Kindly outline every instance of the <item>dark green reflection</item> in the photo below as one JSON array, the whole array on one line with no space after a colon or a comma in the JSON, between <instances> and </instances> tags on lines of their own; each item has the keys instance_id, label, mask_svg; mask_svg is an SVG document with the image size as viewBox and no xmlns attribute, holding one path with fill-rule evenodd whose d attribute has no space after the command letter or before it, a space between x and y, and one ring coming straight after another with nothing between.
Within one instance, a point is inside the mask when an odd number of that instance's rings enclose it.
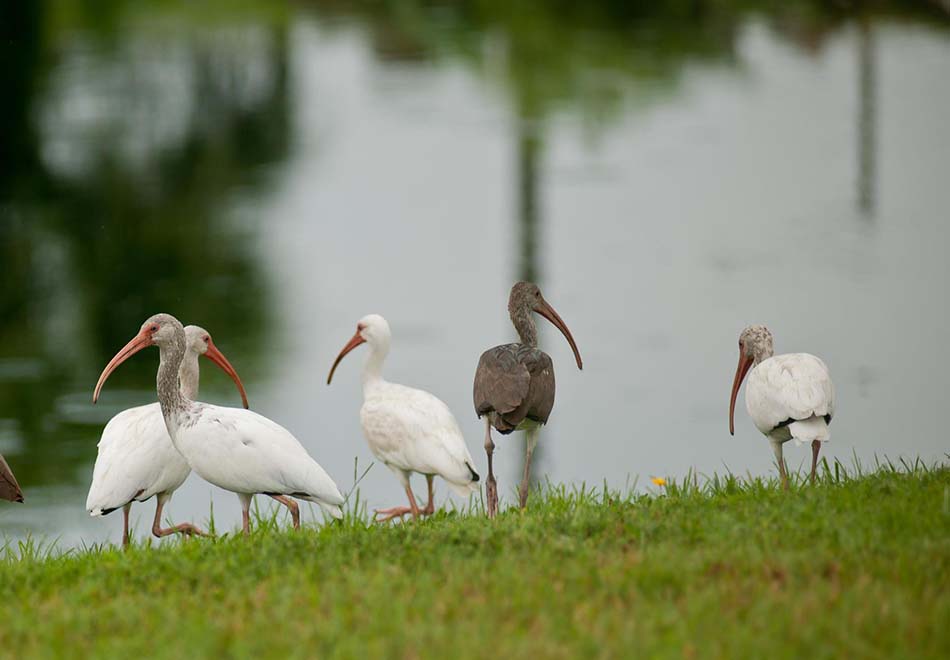
<instances>
[{"instance_id":1,"label":"dark green reflection","mask_svg":"<svg viewBox=\"0 0 950 660\"><path fill-rule=\"evenodd\" d=\"M253 372L268 329L268 285L252 252L259 227L237 228L230 209L262 194L273 175L267 173L287 157L289 142L288 36L284 20L268 14L210 15L168 14L165 4L138 3L3 3L0 87L6 91L0 110L0 247L3 269L0 297L0 444L28 498L31 487L85 480L102 424L89 424L109 411L90 411L90 393L102 366L152 312L168 311L219 334L219 343L246 373ZM114 388L154 388L154 359L128 362Z\"/></svg>"}]
</instances>

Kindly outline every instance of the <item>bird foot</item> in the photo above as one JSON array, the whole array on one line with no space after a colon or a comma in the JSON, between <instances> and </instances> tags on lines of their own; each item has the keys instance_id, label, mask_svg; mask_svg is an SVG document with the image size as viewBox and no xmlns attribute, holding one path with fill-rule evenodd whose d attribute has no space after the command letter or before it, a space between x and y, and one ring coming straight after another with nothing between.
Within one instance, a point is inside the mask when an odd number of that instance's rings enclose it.
<instances>
[{"instance_id":1,"label":"bird foot","mask_svg":"<svg viewBox=\"0 0 950 660\"><path fill-rule=\"evenodd\" d=\"M189 523L183 523L172 527L166 528L155 527L152 531L154 536L159 538L173 534L181 534L187 537L196 536L209 537L210 535L197 527Z\"/></svg>"},{"instance_id":2,"label":"bird foot","mask_svg":"<svg viewBox=\"0 0 950 660\"><path fill-rule=\"evenodd\" d=\"M426 507L420 510L420 515L425 516L429 516L433 515L435 511L434 502L432 499L426 506Z\"/></svg>"},{"instance_id":3,"label":"bird foot","mask_svg":"<svg viewBox=\"0 0 950 660\"><path fill-rule=\"evenodd\" d=\"M490 474L486 481L486 498L487 514L490 519L492 519L496 516L498 508L498 504L497 485L494 476Z\"/></svg>"},{"instance_id":4,"label":"bird foot","mask_svg":"<svg viewBox=\"0 0 950 660\"><path fill-rule=\"evenodd\" d=\"M402 506L385 509L378 509L374 511L376 523L385 523L397 517L401 519L408 514L412 514L412 510L410 507ZM378 516L384 516L381 518Z\"/></svg>"}]
</instances>

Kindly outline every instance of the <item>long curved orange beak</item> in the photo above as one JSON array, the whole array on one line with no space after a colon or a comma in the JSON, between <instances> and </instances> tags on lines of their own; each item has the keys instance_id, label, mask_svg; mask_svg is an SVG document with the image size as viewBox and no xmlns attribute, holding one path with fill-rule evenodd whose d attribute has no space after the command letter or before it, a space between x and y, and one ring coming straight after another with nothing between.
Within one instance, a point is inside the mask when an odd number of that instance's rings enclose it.
<instances>
[{"instance_id":1,"label":"long curved orange beak","mask_svg":"<svg viewBox=\"0 0 950 660\"><path fill-rule=\"evenodd\" d=\"M740 356L735 376L730 399L729 418L729 426L730 434L734 436L734 409L740 387L745 376L751 367L753 360L745 355L744 351L740 349Z\"/></svg>"},{"instance_id":2,"label":"long curved orange beak","mask_svg":"<svg viewBox=\"0 0 950 660\"><path fill-rule=\"evenodd\" d=\"M218 349L209 336L207 344L208 348L204 355L212 361L228 375L236 385L240 393L242 400L244 409L249 408L246 392L241 380L236 371L224 355Z\"/></svg>"},{"instance_id":3,"label":"long curved orange beak","mask_svg":"<svg viewBox=\"0 0 950 660\"><path fill-rule=\"evenodd\" d=\"M359 329L343 348L335 360L328 375L327 384L330 384L336 368L341 361L348 353L361 344L365 343L365 340L360 335Z\"/></svg>"},{"instance_id":4,"label":"long curved orange beak","mask_svg":"<svg viewBox=\"0 0 950 660\"><path fill-rule=\"evenodd\" d=\"M100 376L96 385L93 398L93 404L97 402L102 387L107 379L118 366L134 354L147 347L153 345L151 333L144 328L118 352L110 361L106 366Z\"/></svg>"},{"instance_id":5,"label":"long curved orange beak","mask_svg":"<svg viewBox=\"0 0 950 660\"><path fill-rule=\"evenodd\" d=\"M567 340L571 347L579 370L583 369L582 359L579 353L577 346L571 333L564 321L547 301L542 299L540 305L533 310L540 314L560 330Z\"/></svg>"}]
</instances>

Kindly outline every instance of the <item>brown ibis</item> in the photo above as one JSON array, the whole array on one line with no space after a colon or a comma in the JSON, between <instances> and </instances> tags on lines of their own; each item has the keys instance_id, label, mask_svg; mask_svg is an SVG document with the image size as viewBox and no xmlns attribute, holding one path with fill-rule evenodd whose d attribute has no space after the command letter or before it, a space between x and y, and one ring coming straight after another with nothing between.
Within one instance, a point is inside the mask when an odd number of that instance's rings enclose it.
<instances>
[{"instance_id":1,"label":"brown ibis","mask_svg":"<svg viewBox=\"0 0 950 660\"><path fill-rule=\"evenodd\" d=\"M4 499L9 501L22 503L24 500L22 492L16 479L12 471L2 455L0 455L0 499Z\"/></svg>"},{"instance_id":2,"label":"brown ibis","mask_svg":"<svg viewBox=\"0 0 950 660\"><path fill-rule=\"evenodd\" d=\"M485 447L488 464L488 474L486 482L486 497L489 518L496 516L498 505L497 488L492 461L494 446L491 433L492 428L504 435L520 430L526 431L526 453L523 476L519 491L520 507L525 508L528 496L531 458L536 445L540 426L547 422L555 401L555 378L552 359L538 348L538 331L532 312L540 314L558 328L568 341L574 354L578 370L583 368L582 360L571 332L556 311L544 298L538 286L533 283L522 281L515 284L510 291L508 306L509 315L521 342L500 345L485 351L480 358L474 380L474 406L478 417L485 419Z\"/></svg>"}]
</instances>

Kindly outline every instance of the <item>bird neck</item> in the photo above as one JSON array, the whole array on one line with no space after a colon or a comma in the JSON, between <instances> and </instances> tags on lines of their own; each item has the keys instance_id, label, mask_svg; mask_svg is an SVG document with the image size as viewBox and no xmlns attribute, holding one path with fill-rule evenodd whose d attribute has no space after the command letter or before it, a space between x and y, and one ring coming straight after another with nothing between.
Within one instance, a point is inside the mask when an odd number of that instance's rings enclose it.
<instances>
[{"instance_id":1,"label":"bird neck","mask_svg":"<svg viewBox=\"0 0 950 660\"><path fill-rule=\"evenodd\" d=\"M186 350L178 372L181 393L187 398L193 400L197 398L199 390L199 354L191 350Z\"/></svg>"},{"instance_id":2,"label":"bird neck","mask_svg":"<svg viewBox=\"0 0 950 660\"><path fill-rule=\"evenodd\" d=\"M377 345L370 345L370 350L363 367L362 372L362 385L365 393L374 386L383 382L382 371L382 367L389 350L388 342Z\"/></svg>"},{"instance_id":3,"label":"bird neck","mask_svg":"<svg viewBox=\"0 0 950 660\"><path fill-rule=\"evenodd\" d=\"M168 420L174 419L177 414L187 409L191 401L182 394L179 385L179 370L185 355L185 341L184 332L180 330L175 333L174 341L169 345L160 345L160 363L157 376L157 393L163 416Z\"/></svg>"},{"instance_id":4,"label":"bird neck","mask_svg":"<svg viewBox=\"0 0 950 660\"><path fill-rule=\"evenodd\" d=\"M753 362L753 366L758 366L762 362L774 356L772 352L764 353L759 353L754 355Z\"/></svg>"},{"instance_id":5,"label":"bird neck","mask_svg":"<svg viewBox=\"0 0 950 660\"><path fill-rule=\"evenodd\" d=\"M765 360L766 360L774 356L774 349L771 340L768 341L758 342L753 345L753 365L756 366Z\"/></svg>"},{"instance_id":6,"label":"bird neck","mask_svg":"<svg viewBox=\"0 0 950 660\"><path fill-rule=\"evenodd\" d=\"M509 310L509 315L522 343L529 346L537 347L538 343L538 335L536 323L531 310L525 307L519 307Z\"/></svg>"}]
</instances>

